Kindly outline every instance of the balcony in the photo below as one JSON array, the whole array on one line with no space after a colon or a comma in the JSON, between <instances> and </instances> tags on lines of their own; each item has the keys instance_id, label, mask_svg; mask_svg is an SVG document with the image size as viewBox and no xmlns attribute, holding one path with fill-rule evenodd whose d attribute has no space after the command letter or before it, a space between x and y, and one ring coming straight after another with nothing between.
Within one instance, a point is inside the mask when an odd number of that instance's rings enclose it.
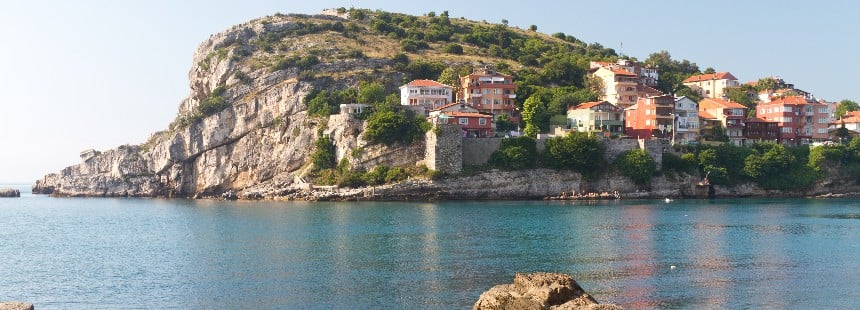
<instances>
[{"instance_id":1,"label":"balcony","mask_svg":"<svg viewBox=\"0 0 860 310\"><path fill-rule=\"evenodd\" d=\"M507 94L507 98L512 99L518 98L517 97L517 95L515 94Z\"/></svg>"},{"instance_id":2,"label":"balcony","mask_svg":"<svg viewBox=\"0 0 860 310\"><path fill-rule=\"evenodd\" d=\"M469 97L474 98L478 98L482 97L482 94L480 93L471 93L470 92Z\"/></svg>"}]
</instances>

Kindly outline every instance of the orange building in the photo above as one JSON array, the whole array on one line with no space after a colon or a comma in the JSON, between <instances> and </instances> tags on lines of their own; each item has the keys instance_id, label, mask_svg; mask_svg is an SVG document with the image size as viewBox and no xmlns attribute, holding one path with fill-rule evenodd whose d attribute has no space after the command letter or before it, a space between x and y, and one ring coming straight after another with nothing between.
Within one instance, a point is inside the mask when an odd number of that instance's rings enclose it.
<instances>
[{"instance_id":1,"label":"orange building","mask_svg":"<svg viewBox=\"0 0 860 310\"><path fill-rule=\"evenodd\" d=\"M513 76L503 74L489 68L484 68L475 71L471 74L460 78L460 91L458 96L459 100L464 101L472 107L483 113L490 113L497 117L499 114L506 114L511 122L519 122L519 114L516 110L516 90L517 86L513 82Z\"/></svg>"},{"instance_id":2,"label":"orange building","mask_svg":"<svg viewBox=\"0 0 860 310\"><path fill-rule=\"evenodd\" d=\"M673 120L674 116L675 100L672 96L665 95L643 98L639 98L636 104L625 109L624 119L625 127L625 134L629 136L644 139L670 139L673 129Z\"/></svg>"}]
</instances>

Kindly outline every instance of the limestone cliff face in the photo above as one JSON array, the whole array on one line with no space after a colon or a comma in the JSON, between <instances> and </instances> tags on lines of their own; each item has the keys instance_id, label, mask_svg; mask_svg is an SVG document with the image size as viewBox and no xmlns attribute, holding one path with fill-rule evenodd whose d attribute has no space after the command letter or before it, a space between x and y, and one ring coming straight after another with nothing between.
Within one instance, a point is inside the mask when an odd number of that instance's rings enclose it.
<instances>
[{"instance_id":1,"label":"limestone cliff face","mask_svg":"<svg viewBox=\"0 0 860 310\"><path fill-rule=\"evenodd\" d=\"M331 116L332 120L318 117L308 117L302 99L321 81L312 78L299 80L299 68L290 67L274 70L258 63L272 60L277 52L268 52L252 46L257 40L298 27L309 18L335 20L335 17L279 16L255 20L214 35L202 43L195 53L189 74L190 94L180 103L177 120L170 129L154 134L144 145L127 146L87 156L82 163L43 177L33 188L34 193L49 193L72 196L213 196L229 190L238 191L249 190L258 195L275 195L291 186L307 164L313 145L321 131L335 132L335 143L339 148L339 158L349 155L351 149L364 146L358 136L364 123L341 116ZM388 63L386 59L360 58L333 61L317 64L307 69L316 73L332 76L325 81L329 86L357 86L357 78L333 76L342 71L371 70ZM406 157L416 146L400 148L371 147L356 158L350 158L356 166L382 164L396 165L411 161L413 165L416 157ZM198 108L220 85L224 90L220 97L230 105L220 112L195 118ZM289 47L295 54L310 48L321 48L326 41L313 37L297 37Z\"/></svg>"}]
</instances>

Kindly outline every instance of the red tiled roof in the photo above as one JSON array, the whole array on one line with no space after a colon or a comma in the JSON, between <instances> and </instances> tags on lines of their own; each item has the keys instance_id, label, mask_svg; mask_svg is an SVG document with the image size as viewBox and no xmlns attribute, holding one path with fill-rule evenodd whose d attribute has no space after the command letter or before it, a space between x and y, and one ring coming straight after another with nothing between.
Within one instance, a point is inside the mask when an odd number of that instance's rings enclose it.
<instances>
[{"instance_id":1,"label":"red tiled roof","mask_svg":"<svg viewBox=\"0 0 860 310\"><path fill-rule=\"evenodd\" d=\"M705 119L716 119L716 117L715 117L709 113L705 111L699 111L699 117Z\"/></svg>"},{"instance_id":2,"label":"red tiled roof","mask_svg":"<svg viewBox=\"0 0 860 310\"><path fill-rule=\"evenodd\" d=\"M843 118L848 117L860 117L860 111L848 111L850 112L846 112L843 116Z\"/></svg>"},{"instance_id":3,"label":"red tiled roof","mask_svg":"<svg viewBox=\"0 0 860 310\"><path fill-rule=\"evenodd\" d=\"M806 99L804 97L800 96L787 96L789 97L784 97L771 101L770 104L784 104L803 105L808 103Z\"/></svg>"},{"instance_id":4,"label":"red tiled roof","mask_svg":"<svg viewBox=\"0 0 860 310\"><path fill-rule=\"evenodd\" d=\"M700 81L717 80L725 79L732 80L736 80L738 79L728 72L718 72L720 73L706 74L692 76L684 80L683 83L700 82Z\"/></svg>"},{"instance_id":5,"label":"red tiled roof","mask_svg":"<svg viewBox=\"0 0 860 310\"><path fill-rule=\"evenodd\" d=\"M746 109L746 107L736 102L721 99L717 98L704 98L700 103L700 109L717 108L733 108Z\"/></svg>"},{"instance_id":6,"label":"red tiled roof","mask_svg":"<svg viewBox=\"0 0 860 310\"><path fill-rule=\"evenodd\" d=\"M451 88L451 86L443 84L433 80L429 80L423 79L421 80L414 80L407 84L407 86L428 87L446 87Z\"/></svg>"},{"instance_id":7,"label":"red tiled roof","mask_svg":"<svg viewBox=\"0 0 860 310\"><path fill-rule=\"evenodd\" d=\"M636 74L623 69L611 69L612 72L617 75L632 76L637 76Z\"/></svg>"},{"instance_id":8,"label":"red tiled roof","mask_svg":"<svg viewBox=\"0 0 860 310\"><path fill-rule=\"evenodd\" d=\"M650 96L651 95L658 95L656 96L663 95L661 91L649 86L643 85L639 84L641 85L637 85L637 91L642 92L644 92Z\"/></svg>"},{"instance_id":9,"label":"red tiled roof","mask_svg":"<svg viewBox=\"0 0 860 310\"><path fill-rule=\"evenodd\" d=\"M454 103L450 103L446 105L441 106L432 110L433 111L438 111L447 108L457 105L461 104L462 103L455 102Z\"/></svg>"},{"instance_id":10,"label":"red tiled roof","mask_svg":"<svg viewBox=\"0 0 860 310\"><path fill-rule=\"evenodd\" d=\"M605 102L606 101L598 101L594 102L590 102L582 103L576 106L571 108L572 109L578 110L581 109L588 109L601 104Z\"/></svg>"}]
</instances>

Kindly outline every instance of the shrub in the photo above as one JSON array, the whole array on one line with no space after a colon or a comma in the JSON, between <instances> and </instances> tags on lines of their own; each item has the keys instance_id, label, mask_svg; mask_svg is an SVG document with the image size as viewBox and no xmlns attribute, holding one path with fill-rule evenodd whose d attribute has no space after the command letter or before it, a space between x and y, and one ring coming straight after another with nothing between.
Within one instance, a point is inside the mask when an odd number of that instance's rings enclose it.
<instances>
[{"instance_id":1,"label":"shrub","mask_svg":"<svg viewBox=\"0 0 860 310\"><path fill-rule=\"evenodd\" d=\"M656 171L656 162L645 150L639 149L633 149L621 153L614 163L622 174L633 180L637 184L643 185L649 182Z\"/></svg>"},{"instance_id":2,"label":"shrub","mask_svg":"<svg viewBox=\"0 0 860 310\"><path fill-rule=\"evenodd\" d=\"M576 171L582 174L586 178L593 179L605 168L604 145L596 138L585 133L575 132L563 137L552 138L546 141L546 146L543 156L543 161L545 165L558 169L568 169Z\"/></svg>"},{"instance_id":3,"label":"shrub","mask_svg":"<svg viewBox=\"0 0 860 310\"><path fill-rule=\"evenodd\" d=\"M696 169L697 165L694 154L690 153L686 153L680 156L676 155L677 154L666 152L668 153L663 153L662 160L662 170L667 171L686 172L688 173L693 171Z\"/></svg>"},{"instance_id":4,"label":"shrub","mask_svg":"<svg viewBox=\"0 0 860 310\"><path fill-rule=\"evenodd\" d=\"M385 183L387 174L389 169L385 166L380 165L375 167L374 169L364 174L363 178L365 183L369 185L380 185Z\"/></svg>"},{"instance_id":5,"label":"shrub","mask_svg":"<svg viewBox=\"0 0 860 310\"><path fill-rule=\"evenodd\" d=\"M335 167L336 161L335 146L327 135L323 135L318 138L314 145L315 149L311 156L314 169L319 170L323 170L333 168Z\"/></svg>"},{"instance_id":6,"label":"shrub","mask_svg":"<svg viewBox=\"0 0 860 310\"><path fill-rule=\"evenodd\" d=\"M446 45L443 50L444 52L452 54L460 55L464 52L463 48L460 44L452 43L447 45Z\"/></svg>"},{"instance_id":7,"label":"shrub","mask_svg":"<svg viewBox=\"0 0 860 310\"><path fill-rule=\"evenodd\" d=\"M500 148L492 154L488 164L501 169L514 170L529 168L534 167L537 157L536 145L534 139L527 137L516 137L502 140Z\"/></svg>"},{"instance_id":8,"label":"shrub","mask_svg":"<svg viewBox=\"0 0 860 310\"><path fill-rule=\"evenodd\" d=\"M429 131L430 125L424 117L415 115L402 110L396 111L389 109L378 109L371 114L367 120L367 125L363 137L368 142L388 145L392 145L397 143L408 144L412 143L416 138Z\"/></svg>"}]
</instances>

